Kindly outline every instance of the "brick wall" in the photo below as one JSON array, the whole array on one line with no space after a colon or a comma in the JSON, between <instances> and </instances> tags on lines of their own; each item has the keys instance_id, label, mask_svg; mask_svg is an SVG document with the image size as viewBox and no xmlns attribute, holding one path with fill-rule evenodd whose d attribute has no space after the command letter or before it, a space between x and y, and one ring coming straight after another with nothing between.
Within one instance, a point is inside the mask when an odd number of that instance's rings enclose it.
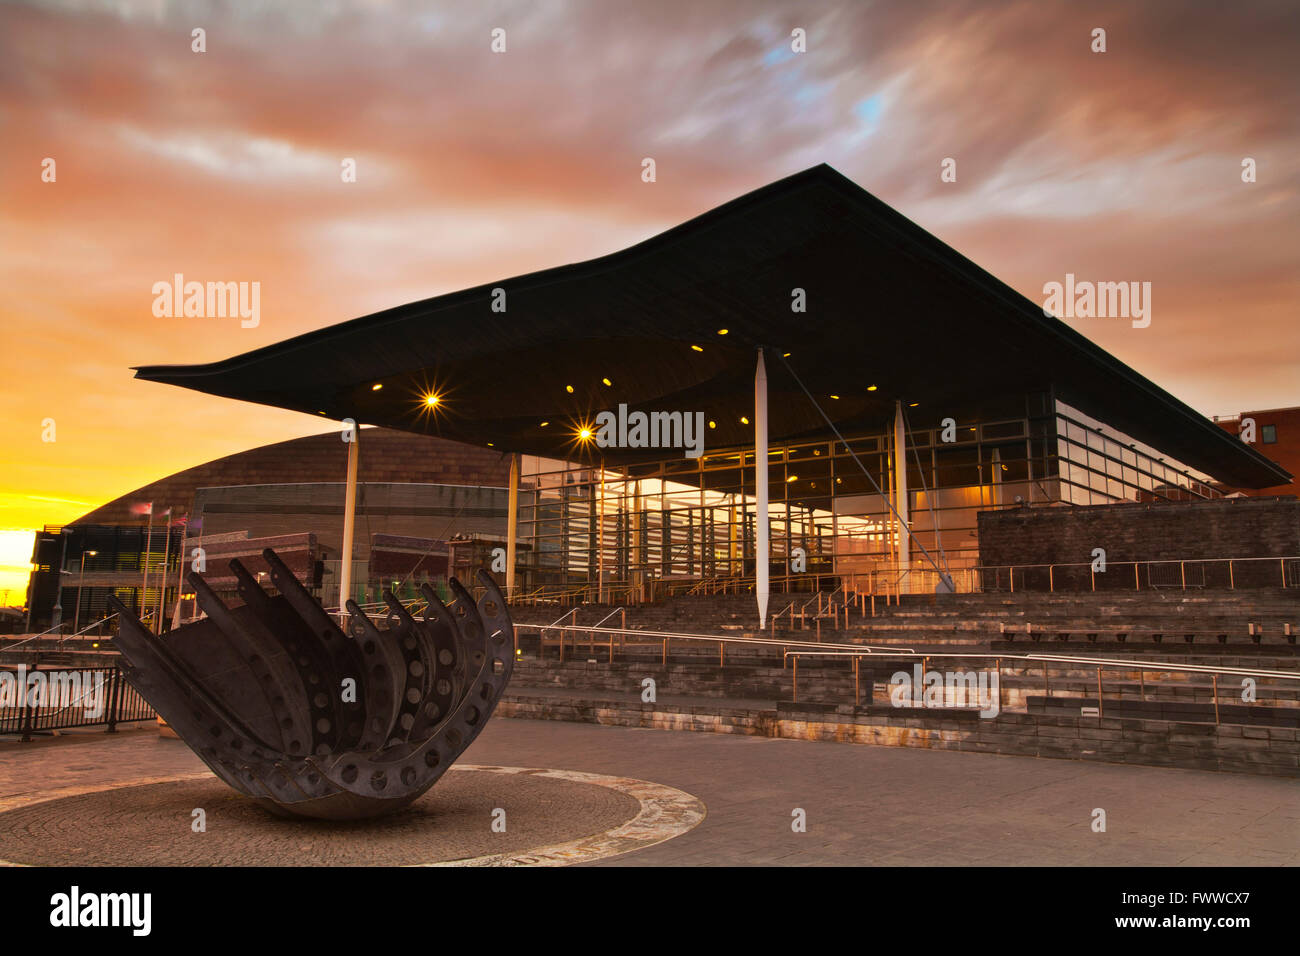
<instances>
[{"instance_id":1,"label":"brick wall","mask_svg":"<svg viewBox=\"0 0 1300 956\"><path fill-rule=\"evenodd\" d=\"M1229 586L1227 564L1195 564L1196 560L1248 557L1283 557L1300 555L1300 500L1293 496L1267 498L1233 498L1188 502L1135 503L1091 506L1011 509L978 514L979 563L985 567L1012 565L1066 565L1092 562L1095 547L1106 551L1107 573L1097 576L1097 588L1134 588L1134 562L1165 561L1191 561L1192 583L1204 582L1206 586ZM1232 583L1237 587L1281 587L1281 569L1277 561L1233 562ZM1093 579L1087 569L1057 569L1052 574L1055 588L1091 588ZM1017 577L1016 588L1037 589L1049 586L1045 570ZM1149 568L1139 568L1138 582L1147 585Z\"/></svg>"}]
</instances>

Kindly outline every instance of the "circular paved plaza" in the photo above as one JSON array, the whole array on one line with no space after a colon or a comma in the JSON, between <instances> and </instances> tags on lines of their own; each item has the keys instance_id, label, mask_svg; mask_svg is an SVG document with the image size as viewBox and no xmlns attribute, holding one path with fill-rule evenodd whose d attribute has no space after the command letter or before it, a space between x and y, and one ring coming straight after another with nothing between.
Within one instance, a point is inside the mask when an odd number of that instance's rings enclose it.
<instances>
[{"instance_id":1,"label":"circular paved plaza","mask_svg":"<svg viewBox=\"0 0 1300 956\"><path fill-rule=\"evenodd\" d=\"M484 863L588 863L596 865L837 864L870 865L1295 865L1300 863L1300 790L1293 779L1105 763L494 718L466 753L460 764L404 815L350 824L287 823L250 806L214 779L182 742L158 738L155 729L0 744L0 859L21 863L427 863L488 856ZM207 809L207 833L190 833L193 807ZM622 781L612 792L594 792L588 774ZM491 832L492 809L507 809L507 833ZM1093 830L1095 809L1106 810L1106 831ZM507 768L564 768L525 775ZM86 792L118 788L106 798Z\"/></svg>"},{"instance_id":2,"label":"circular paved plaza","mask_svg":"<svg viewBox=\"0 0 1300 956\"><path fill-rule=\"evenodd\" d=\"M0 853L8 864L164 866L277 865L521 865L583 862L651 845L689 830L703 818L703 806L688 794L644 781L591 774L519 768L457 767L406 809L377 818L344 822L285 818L274 815L208 773L188 774L179 779L115 786L63 796L57 790L24 794L19 807L0 813Z\"/></svg>"}]
</instances>

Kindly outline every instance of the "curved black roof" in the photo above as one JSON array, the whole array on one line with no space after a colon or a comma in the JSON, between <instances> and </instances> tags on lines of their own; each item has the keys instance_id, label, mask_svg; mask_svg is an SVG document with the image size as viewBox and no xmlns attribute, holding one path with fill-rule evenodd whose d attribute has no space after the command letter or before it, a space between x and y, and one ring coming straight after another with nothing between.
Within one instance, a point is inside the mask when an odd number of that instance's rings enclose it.
<instances>
[{"instance_id":1,"label":"curved black roof","mask_svg":"<svg viewBox=\"0 0 1300 956\"><path fill-rule=\"evenodd\" d=\"M708 433L708 449L752 445L752 430L739 419L752 413L754 351L759 345L784 354L797 375L818 396L841 428L877 427L891 419L894 398L918 403L914 424L976 409L996 395L1048 389L1074 407L1232 486L1263 487L1289 481L1288 473L1079 334L824 163L760 188L623 251L389 309L217 362L203 365L141 367L136 377L257 403L429 434L504 450L574 459L573 426L621 403L645 410L704 412L718 427ZM824 423L777 360L769 361L772 442L827 433ZM662 456L662 451L602 450L611 465ZM806 291L807 312L791 311L793 288ZM433 415L420 401L430 390L441 396ZM506 311L492 311L496 287L505 290Z\"/></svg>"}]
</instances>

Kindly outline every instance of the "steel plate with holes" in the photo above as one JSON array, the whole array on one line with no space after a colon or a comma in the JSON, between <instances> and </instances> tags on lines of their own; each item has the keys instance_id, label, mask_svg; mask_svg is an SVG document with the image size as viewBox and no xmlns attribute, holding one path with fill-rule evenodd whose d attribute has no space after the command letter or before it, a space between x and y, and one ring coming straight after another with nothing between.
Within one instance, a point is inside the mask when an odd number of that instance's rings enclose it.
<instances>
[{"instance_id":1,"label":"steel plate with holes","mask_svg":"<svg viewBox=\"0 0 1300 956\"><path fill-rule=\"evenodd\" d=\"M208 618L155 636L117 600L109 599L122 624L115 643L123 654L122 673L221 780L277 813L327 819L366 818L404 807L433 785L478 735L504 692L515 662L515 635L503 596L488 573L477 572L484 594L477 600L454 578L449 582L456 599L446 606L427 584L421 588L427 608L414 618L391 593L384 597L390 611L382 628L348 600L350 632L345 634L272 550L263 551L277 595L268 594L237 560L230 561L244 605L229 608L196 573L187 578Z\"/></svg>"}]
</instances>

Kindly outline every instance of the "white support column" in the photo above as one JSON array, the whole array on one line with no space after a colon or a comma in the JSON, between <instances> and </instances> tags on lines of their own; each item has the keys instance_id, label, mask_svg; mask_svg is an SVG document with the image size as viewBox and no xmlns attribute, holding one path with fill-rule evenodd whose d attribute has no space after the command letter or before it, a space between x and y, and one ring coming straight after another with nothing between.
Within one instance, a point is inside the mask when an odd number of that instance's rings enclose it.
<instances>
[{"instance_id":1,"label":"white support column","mask_svg":"<svg viewBox=\"0 0 1300 956\"><path fill-rule=\"evenodd\" d=\"M347 461L342 548L340 558L339 597L339 623L346 628L348 615L346 603L350 596L354 537L360 425L352 424L351 428L350 441L347 442Z\"/></svg>"},{"instance_id":2,"label":"white support column","mask_svg":"<svg viewBox=\"0 0 1300 956\"><path fill-rule=\"evenodd\" d=\"M906 437L901 400L896 400L896 411L894 431L894 451L896 500L895 507L898 513L898 540L899 544L898 561L900 571L907 571L910 567L910 514L907 475Z\"/></svg>"},{"instance_id":3,"label":"white support column","mask_svg":"<svg viewBox=\"0 0 1300 956\"><path fill-rule=\"evenodd\" d=\"M600 461L599 484L599 491L596 510L597 532L597 539L598 603L604 603L605 597L604 537L605 469L602 457Z\"/></svg>"},{"instance_id":4,"label":"white support column","mask_svg":"<svg viewBox=\"0 0 1300 956\"><path fill-rule=\"evenodd\" d=\"M762 349L759 349L755 377L755 458L756 522L755 533L756 593L760 622L760 630L765 627L769 598L769 579L770 557L769 522L768 423L767 377Z\"/></svg>"},{"instance_id":5,"label":"white support column","mask_svg":"<svg viewBox=\"0 0 1300 956\"><path fill-rule=\"evenodd\" d=\"M520 454L511 454L509 475L508 496L505 591L507 600L513 600L515 596L516 572L516 543L518 524L518 499L520 471Z\"/></svg>"}]
</instances>

